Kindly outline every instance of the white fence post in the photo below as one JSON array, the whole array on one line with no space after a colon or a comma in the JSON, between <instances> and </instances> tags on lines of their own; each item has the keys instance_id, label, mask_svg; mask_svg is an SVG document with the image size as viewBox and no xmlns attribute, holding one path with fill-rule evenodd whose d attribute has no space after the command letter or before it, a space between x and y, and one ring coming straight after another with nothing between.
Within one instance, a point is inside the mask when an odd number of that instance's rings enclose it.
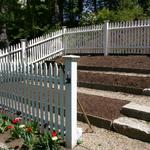
<instances>
[{"instance_id":1,"label":"white fence post","mask_svg":"<svg viewBox=\"0 0 150 150\"><path fill-rule=\"evenodd\" d=\"M22 62L26 63L27 61L27 57L26 48L27 40L25 39L21 39L21 43L22 51Z\"/></svg>"},{"instance_id":2,"label":"white fence post","mask_svg":"<svg viewBox=\"0 0 150 150\"><path fill-rule=\"evenodd\" d=\"M62 28L62 47L64 51L64 56L66 53L66 49L65 51L66 47L66 44L65 35L67 28L68 27L64 26Z\"/></svg>"},{"instance_id":3,"label":"white fence post","mask_svg":"<svg viewBox=\"0 0 150 150\"><path fill-rule=\"evenodd\" d=\"M108 32L109 28L109 21L105 21L103 29L103 36L104 40L102 41L104 41L103 46L104 50L104 54L106 57L109 53L108 48L108 34L109 30Z\"/></svg>"},{"instance_id":4,"label":"white fence post","mask_svg":"<svg viewBox=\"0 0 150 150\"><path fill-rule=\"evenodd\" d=\"M77 58L78 60L79 56L70 55L66 55L65 57L64 55L65 63L65 75L66 89L65 93L66 93L65 97L66 97L65 103L66 113L65 111L66 117L66 145L67 147L72 149L77 143Z\"/></svg>"}]
</instances>

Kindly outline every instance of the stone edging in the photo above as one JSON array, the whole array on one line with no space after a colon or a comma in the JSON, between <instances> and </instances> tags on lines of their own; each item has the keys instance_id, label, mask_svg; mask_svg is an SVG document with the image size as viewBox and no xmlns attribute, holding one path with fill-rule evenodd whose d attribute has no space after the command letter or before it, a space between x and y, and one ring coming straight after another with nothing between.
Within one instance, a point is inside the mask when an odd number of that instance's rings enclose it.
<instances>
[{"instance_id":1,"label":"stone edging","mask_svg":"<svg viewBox=\"0 0 150 150\"><path fill-rule=\"evenodd\" d=\"M78 66L78 70L82 70L93 71L109 71L118 72L133 73L149 74L150 74L150 70L146 69L142 69L128 68L120 68L106 67L91 66Z\"/></svg>"},{"instance_id":2,"label":"stone edging","mask_svg":"<svg viewBox=\"0 0 150 150\"><path fill-rule=\"evenodd\" d=\"M81 87L89 88L94 89L104 90L109 91L122 92L134 94L141 95L146 95L148 94L144 93L142 88L129 87L125 86L111 85L107 85L96 83L79 82L78 81L78 86Z\"/></svg>"},{"instance_id":3,"label":"stone edging","mask_svg":"<svg viewBox=\"0 0 150 150\"><path fill-rule=\"evenodd\" d=\"M104 128L110 130L112 129L112 121L101 117L95 116L88 114L87 115L87 116L91 124L92 125L102 128ZM87 123L84 117L83 113L79 112L78 111L77 116L78 121L81 121Z\"/></svg>"}]
</instances>

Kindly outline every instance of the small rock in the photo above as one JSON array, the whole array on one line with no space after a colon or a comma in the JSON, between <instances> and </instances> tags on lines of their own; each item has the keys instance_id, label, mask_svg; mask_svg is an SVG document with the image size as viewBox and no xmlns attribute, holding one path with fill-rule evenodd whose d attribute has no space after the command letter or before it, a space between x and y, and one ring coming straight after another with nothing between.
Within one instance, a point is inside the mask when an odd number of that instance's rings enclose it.
<instances>
[{"instance_id":1,"label":"small rock","mask_svg":"<svg viewBox=\"0 0 150 150\"><path fill-rule=\"evenodd\" d=\"M0 149L3 148L1 149L6 149L7 150L8 148L6 144L0 142Z\"/></svg>"}]
</instances>

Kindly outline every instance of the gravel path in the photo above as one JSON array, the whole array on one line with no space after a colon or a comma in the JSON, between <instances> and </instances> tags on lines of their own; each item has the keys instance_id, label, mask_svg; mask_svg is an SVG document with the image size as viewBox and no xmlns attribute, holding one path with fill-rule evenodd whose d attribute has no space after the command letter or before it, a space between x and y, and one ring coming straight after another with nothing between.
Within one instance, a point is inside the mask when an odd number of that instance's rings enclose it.
<instances>
[{"instance_id":1,"label":"gravel path","mask_svg":"<svg viewBox=\"0 0 150 150\"><path fill-rule=\"evenodd\" d=\"M138 140L129 138L125 136L102 128L98 128L94 126L92 126L94 133L84 133L82 136L83 142L82 144L75 147L74 150L150 150L150 143L143 142ZM84 131L87 127L87 124L81 123L83 122L78 122L78 125L80 128L81 126Z\"/></svg>"},{"instance_id":2,"label":"gravel path","mask_svg":"<svg viewBox=\"0 0 150 150\"><path fill-rule=\"evenodd\" d=\"M6 144L1 142L0 143L0 150L3 149L7 150L8 148Z\"/></svg>"},{"instance_id":3,"label":"gravel path","mask_svg":"<svg viewBox=\"0 0 150 150\"><path fill-rule=\"evenodd\" d=\"M78 87L78 92L80 93L84 93L90 95L102 96L105 97L112 98L120 100L125 100L130 101L141 104L145 105L150 106L150 96L135 95L121 92L115 92L109 91L97 90L93 89L85 88Z\"/></svg>"}]
</instances>

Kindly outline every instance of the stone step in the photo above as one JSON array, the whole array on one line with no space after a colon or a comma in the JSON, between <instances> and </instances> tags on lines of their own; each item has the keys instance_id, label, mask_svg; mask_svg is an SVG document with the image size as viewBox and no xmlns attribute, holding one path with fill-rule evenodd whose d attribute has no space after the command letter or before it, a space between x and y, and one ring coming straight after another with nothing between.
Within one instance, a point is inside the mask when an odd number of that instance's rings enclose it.
<instances>
[{"instance_id":1,"label":"stone step","mask_svg":"<svg viewBox=\"0 0 150 150\"><path fill-rule=\"evenodd\" d=\"M141 77L144 77L142 78L146 77L150 77L150 74L134 73L122 72L105 71L98 71L94 70L96 71L90 70L91 71L87 70L77 70L80 72L93 73L93 74L96 73L103 74L114 75L127 76Z\"/></svg>"},{"instance_id":2,"label":"stone step","mask_svg":"<svg viewBox=\"0 0 150 150\"><path fill-rule=\"evenodd\" d=\"M129 103L123 106L121 112L123 114L127 116L143 120L148 121L150 121L150 107L146 106L147 105L142 105L132 102L130 103Z\"/></svg>"},{"instance_id":3,"label":"stone step","mask_svg":"<svg viewBox=\"0 0 150 150\"><path fill-rule=\"evenodd\" d=\"M142 121L144 120L140 120L133 118L125 117L121 117L119 118L114 120L113 123L113 129L117 132L119 133L127 136L133 138L143 141L148 142L150 142L150 122Z\"/></svg>"}]
</instances>

